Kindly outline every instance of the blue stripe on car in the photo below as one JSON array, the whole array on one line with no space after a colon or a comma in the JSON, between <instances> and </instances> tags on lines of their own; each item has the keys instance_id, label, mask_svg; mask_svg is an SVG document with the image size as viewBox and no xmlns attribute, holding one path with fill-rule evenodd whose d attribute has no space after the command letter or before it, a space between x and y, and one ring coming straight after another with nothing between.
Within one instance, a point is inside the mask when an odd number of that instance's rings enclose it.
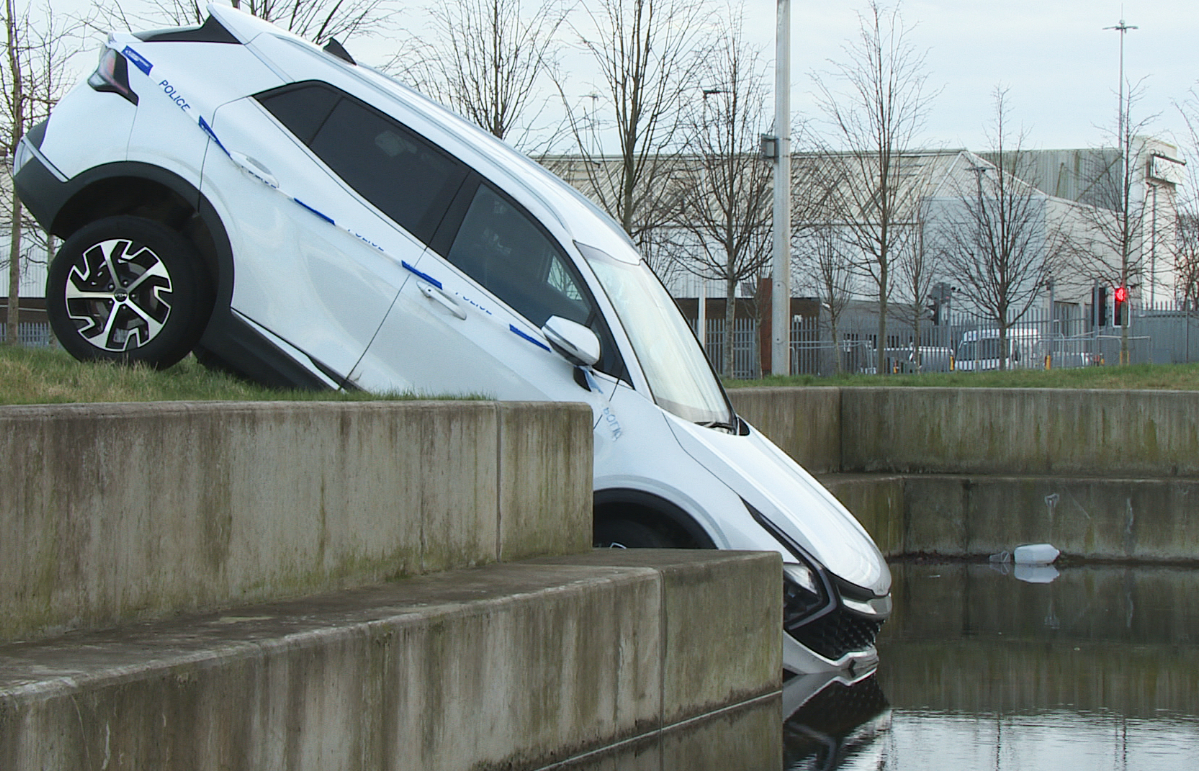
<instances>
[{"instance_id":1,"label":"blue stripe on car","mask_svg":"<svg viewBox=\"0 0 1199 771\"><path fill-rule=\"evenodd\" d=\"M293 198L292 200L299 205L331 224L336 225L335 221L330 217L305 203L297 198Z\"/></svg>"},{"instance_id":2,"label":"blue stripe on car","mask_svg":"<svg viewBox=\"0 0 1199 771\"><path fill-rule=\"evenodd\" d=\"M229 151L218 138L215 132L203 117L201 115L198 119L200 128L209 136L226 155L231 155Z\"/></svg>"},{"instance_id":3,"label":"blue stripe on car","mask_svg":"<svg viewBox=\"0 0 1199 771\"><path fill-rule=\"evenodd\" d=\"M520 337L530 342L547 351L553 352L551 348L545 344L521 330L511 323L509 326L511 331Z\"/></svg>"},{"instance_id":4,"label":"blue stripe on car","mask_svg":"<svg viewBox=\"0 0 1199 771\"><path fill-rule=\"evenodd\" d=\"M147 76L150 74L153 65L136 51L129 46L126 46L121 54L132 63Z\"/></svg>"},{"instance_id":5,"label":"blue stripe on car","mask_svg":"<svg viewBox=\"0 0 1199 771\"><path fill-rule=\"evenodd\" d=\"M405 261L401 261L402 267L440 290L444 288L441 282L429 275L420 271Z\"/></svg>"}]
</instances>

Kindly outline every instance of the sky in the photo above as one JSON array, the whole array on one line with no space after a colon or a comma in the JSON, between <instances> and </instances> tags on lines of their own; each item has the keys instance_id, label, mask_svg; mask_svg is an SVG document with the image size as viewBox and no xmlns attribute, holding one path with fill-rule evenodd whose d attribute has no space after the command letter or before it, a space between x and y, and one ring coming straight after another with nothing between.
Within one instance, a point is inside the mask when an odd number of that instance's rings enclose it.
<instances>
[{"instance_id":1,"label":"sky","mask_svg":"<svg viewBox=\"0 0 1199 771\"><path fill-rule=\"evenodd\" d=\"M1119 89L1120 33L1107 29L1122 21L1139 28L1125 33L1124 62L1126 80L1144 87L1144 97L1133 109L1133 120L1159 114L1153 125L1162 138L1182 140L1186 132L1175 106L1199 80L1199 0L909 0L900 7L913 47L927 51L928 88L942 89L933 103L924 133L930 146L987 149L987 126L994 118L994 91L998 85L1007 88L1007 110L1016 126L1025 128L1027 147L1051 149L1097 147L1115 128ZM792 109L802 115L815 113L810 72L831 70L830 60L844 60L843 46L858 33L858 12L865 9L865 2L820 2L816 0L792 0ZM760 36L773 62L776 4L770 0L749 0L745 7L756 16L748 28L768 33Z\"/></svg>"},{"instance_id":2,"label":"sky","mask_svg":"<svg viewBox=\"0 0 1199 771\"><path fill-rule=\"evenodd\" d=\"M1155 115L1153 133L1169 141L1185 140L1185 128L1175 106L1199 83L1199 0L906 0L900 5L913 47L926 52L927 87L940 90L931 107L922 138L928 147L988 149L987 130L994 116L994 90L998 85L1007 88L1007 110L1013 125L1026 131L1025 147L1049 149L1099 147L1113 132L1118 101L1120 33L1106 29L1123 21L1138 28L1125 33L1125 79L1143 86L1144 97L1134 109L1134 120ZM866 0L792 0L792 108L798 119L817 118L811 73L831 71L830 60L845 60L843 47L858 34L858 13L866 9ZM713 9L728 1L743 7L748 38L760 46L773 74L777 0L714 0ZM373 58L359 54L388 48L388 40L342 41L365 62ZM580 95L589 91L587 72L570 72L570 82ZM87 5L89 0L56 0L55 6ZM440 0L397 0L401 8ZM416 15L400 12L400 23ZM584 62L581 57L567 57L567 62Z\"/></svg>"}]
</instances>

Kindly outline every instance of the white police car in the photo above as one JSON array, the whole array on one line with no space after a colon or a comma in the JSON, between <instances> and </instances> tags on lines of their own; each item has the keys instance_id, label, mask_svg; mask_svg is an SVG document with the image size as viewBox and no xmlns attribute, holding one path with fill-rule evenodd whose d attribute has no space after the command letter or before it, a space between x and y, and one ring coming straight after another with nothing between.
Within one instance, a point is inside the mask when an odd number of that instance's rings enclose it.
<instances>
[{"instance_id":1,"label":"white police car","mask_svg":"<svg viewBox=\"0 0 1199 771\"><path fill-rule=\"evenodd\" d=\"M253 17L216 4L201 27L111 36L94 75L74 89L19 147L14 165L17 190L41 224L64 241L48 272L47 303L55 334L73 356L170 365L194 350L199 358L268 384L315 388L487 393L500 399L582 401L593 406L595 425L595 537L598 545L776 550L785 562L785 667L807 672L842 668L874 659L874 637L890 610L890 575L883 557L859 523L809 475L736 415L701 349L667 293L616 223L559 179L489 135L389 78L359 65L335 42L322 50Z\"/></svg>"}]
</instances>

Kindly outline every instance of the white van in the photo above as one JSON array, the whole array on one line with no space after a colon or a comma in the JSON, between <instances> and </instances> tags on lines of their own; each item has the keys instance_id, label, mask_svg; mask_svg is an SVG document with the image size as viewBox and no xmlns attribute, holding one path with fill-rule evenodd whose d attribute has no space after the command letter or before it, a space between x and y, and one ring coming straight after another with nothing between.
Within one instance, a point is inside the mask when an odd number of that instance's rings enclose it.
<instances>
[{"instance_id":1,"label":"white van","mask_svg":"<svg viewBox=\"0 0 1199 771\"><path fill-rule=\"evenodd\" d=\"M957 371L999 370L1002 359L1004 369L1037 368L1042 367L1046 348L1044 340L1036 329L1012 327L1007 330L1006 347L1001 345L999 330L994 328L968 331L963 334L957 347L954 366Z\"/></svg>"},{"instance_id":2,"label":"white van","mask_svg":"<svg viewBox=\"0 0 1199 771\"><path fill-rule=\"evenodd\" d=\"M776 550L785 561L784 663L790 671L842 669L875 658L874 638L890 610L890 574L882 555L864 529L821 485L737 415L674 302L618 225L572 188L493 137L388 77L360 65L336 42L322 50L251 16L215 4L201 27L111 36L93 76L73 90L17 149L14 166L17 189L38 222L65 242L50 266L46 301L61 345L77 357L171 365L193 350L201 360L270 384L293 387L491 394L497 399L587 402L595 414L595 538L597 545Z\"/></svg>"}]
</instances>

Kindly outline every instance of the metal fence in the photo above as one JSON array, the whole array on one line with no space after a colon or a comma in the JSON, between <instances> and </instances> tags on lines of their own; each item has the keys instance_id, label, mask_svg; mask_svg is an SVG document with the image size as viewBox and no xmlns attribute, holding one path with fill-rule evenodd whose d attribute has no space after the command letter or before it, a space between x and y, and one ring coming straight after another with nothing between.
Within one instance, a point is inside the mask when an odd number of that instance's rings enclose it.
<instances>
[{"instance_id":1,"label":"metal fence","mask_svg":"<svg viewBox=\"0 0 1199 771\"><path fill-rule=\"evenodd\" d=\"M18 344L27 347L50 347L56 344L48 322L38 322L30 323L18 322ZM7 342L7 324L0 324L0 343Z\"/></svg>"},{"instance_id":2,"label":"metal fence","mask_svg":"<svg viewBox=\"0 0 1199 771\"><path fill-rule=\"evenodd\" d=\"M761 376L756 319L739 318L734 320L733 345L733 379L753 379ZM724 318L708 318L706 325L706 332L703 342L710 361L719 372L723 369L726 340ZM691 324L694 332L698 322L692 319Z\"/></svg>"},{"instance_id":3,"label":"metal fence","mask_svg":"<svg viewBox=\"0 0 1199 771\"><path fill-rule=\"evenodd\" d=\"M1046 309L1032 309L1007 329L1006 348L1002 348L995 322L959 311L951 324L920 323L919 330L900 320L889 320L883 364L887 371L907 373L958 370L1070 368L1119 364L1124 327L1110 323L1097 325L1083 315L1060 313L1051 316ZM835 345L831 325L825 320L796 316L791 325L791 373L829 376L838 372L877 373L877 322L865 315L839 327ZM1199 362L1199 310L1162 305L1133 309L1128 318L1128 360L1130 364ZM734 379L756 378L761 374L756 320L743 318L734 321ZM708 319L704 347L717 370L722 369L725 340L724 318Z\"/></svg>"}]
</instances>

